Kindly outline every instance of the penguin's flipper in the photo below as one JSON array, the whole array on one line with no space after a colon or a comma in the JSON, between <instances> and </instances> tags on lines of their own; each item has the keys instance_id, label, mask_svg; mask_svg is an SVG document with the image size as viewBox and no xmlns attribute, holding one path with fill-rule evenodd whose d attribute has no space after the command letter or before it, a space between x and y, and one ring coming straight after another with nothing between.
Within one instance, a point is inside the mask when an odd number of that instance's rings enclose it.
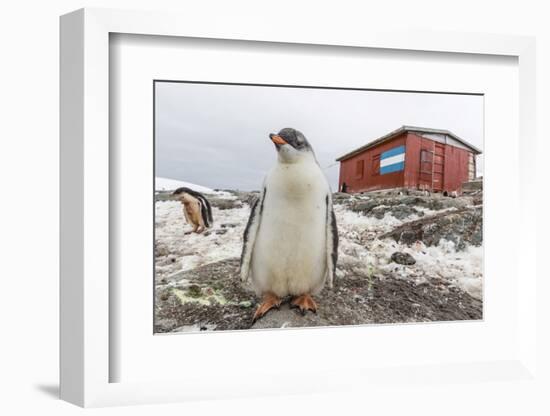
<instances>
[{"instance_id":1,"label":"penguin's flipper","mask_svg":"<svg viewBox=\"0 0 550 416\"><path fill-rule=\"evenodd\" d=\"M243 245L240 262L240 272L241 280L247 282L250 277L250 270L252 254L253 249L257 233L259 226L266 193L266 189L264 187L258 199L256 199L252 206L249 218L243 236Z\"/></svg>"},{"instance_id":2,"label":"penguin's flipper","mask_svg":"<svg viewBox=\"0 0 550 416\"><path fill-rule=\"evenodd\" d=\"M196 197L199 202L200 206L201 213L202 219L206 227L209 228L212 226L213 222L212 211L211 206L208 200L201 194L197 193Z\"/></svg>"},{"instance_id":3,"label":"penguin's flipper","mask_svg":"<svg viewBox=\"0 0 550 416\"><path fill-rule=\"evenodd\" d=\"M326 197L326 248L327 270L327 281L329 288L332 288L335 274L338 255L338 232L335 214L334 213L331 194L329 193Z\"/></svg>"}]
</instances>

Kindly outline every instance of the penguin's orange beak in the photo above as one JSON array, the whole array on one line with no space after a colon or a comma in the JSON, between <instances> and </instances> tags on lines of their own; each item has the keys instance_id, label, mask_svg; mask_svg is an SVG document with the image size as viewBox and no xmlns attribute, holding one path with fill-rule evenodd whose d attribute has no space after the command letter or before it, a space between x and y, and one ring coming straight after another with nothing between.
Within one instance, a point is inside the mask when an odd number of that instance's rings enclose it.
<instances>
[{"instance_id":1,"label":"penguin's orange beak","mask_svg":"<svg viewBox=\"0 0 550 416\"><path fill-rule=\"evenodd\" d=\"M281 145L288 144L282 137L276 134L270 134L270 139L276 144Z\"/></svg>"}]
</instances>

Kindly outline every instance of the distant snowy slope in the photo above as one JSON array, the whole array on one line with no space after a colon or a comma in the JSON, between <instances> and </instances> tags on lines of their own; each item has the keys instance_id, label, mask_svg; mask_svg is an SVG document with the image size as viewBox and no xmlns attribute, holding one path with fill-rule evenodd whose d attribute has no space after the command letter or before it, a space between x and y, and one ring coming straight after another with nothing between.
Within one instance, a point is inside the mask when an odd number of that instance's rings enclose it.
<instances>
[{"instance_id":1,"label":"distant snowy slope","mask_svg":"<svg viewBox=\"0 0 550 416\"><path fill-rule=\"evenodd\" d=\"M191 183L173 179L160 177L155 177L155 191L171 191L176 189L180 187L187 187L199 192L208 193L215 193L212 189L202 186Z\"/></svg>"}]
</instances>

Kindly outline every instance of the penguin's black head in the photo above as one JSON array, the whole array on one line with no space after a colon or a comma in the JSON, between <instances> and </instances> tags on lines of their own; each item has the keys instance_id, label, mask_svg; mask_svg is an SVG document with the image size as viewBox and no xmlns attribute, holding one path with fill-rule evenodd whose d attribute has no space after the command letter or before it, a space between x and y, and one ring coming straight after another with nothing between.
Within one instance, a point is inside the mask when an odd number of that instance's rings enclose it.
<instances>
[{"instance_id":1,"label":"penguin's black head","mask_svg":"<svg viewBox=\"0 0 550 416\"><path fill-rule=\"evenodd\" d=\"M299 131L292 128L284 128L276 134L272 133L269 135L271 140L272 140L278 151L283 145L287 144L299 151L306 150L311 150L311 146L303 134Z\"/></svg>"},{"instance_id":2,"label":"penguin's black head","mask_svg":"<svg viewBox=\"0 0 550 416\"><path fill-rule=\"evenodd\" d=\"M191 194L193 191L190 189L186 187L182 187L178 188L172 192L172 195L176 196L177 195L181 195L185 193Z\"/></svg>"},{"instance_id":3,"label":"penguin's black head","mask_svg":"<svg viewBox=\"0 0 550 416\"><path fill-rule=\"evenodd\" d=\"M269 135L270 138L275 145L278 155L279 162L284 163L297 163L306 160L316 160L313 150L306 138L301 132L292 128L285 128L275 134L273 133Z\"/></svg>"}]
</instances>

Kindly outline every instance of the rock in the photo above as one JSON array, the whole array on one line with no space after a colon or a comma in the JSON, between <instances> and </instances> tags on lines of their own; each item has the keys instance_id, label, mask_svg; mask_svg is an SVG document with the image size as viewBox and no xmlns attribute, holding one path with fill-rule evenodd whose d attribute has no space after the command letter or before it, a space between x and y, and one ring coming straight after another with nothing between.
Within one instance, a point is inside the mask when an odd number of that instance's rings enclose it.
<instances>
[{"instance_id":1,"label":"rock","mask_svg":"<svg viewBox=\"0 0 550 416\"><path fill-rule=\"evenodd\" d=\"M482 219L483 215L481 206L476 206L437 214L418 220L408 222L383 235L379 236L380 239L391 237L397 242L410 245L417 241L421 241L428 246L438 245L442 239L453 242L457 250L464 250L467 244L478 246L482 245Z\"/></svg>"},{"instance_id":2,"label":"rock","mask_svg":"<svg viewBox=\"0 0 550 416\"><path fill-rule=\"evenodd\" d=\"M353 198L353 194L348 193L336 192L334 193L333 194L333 202L336 203L347 200L351 198Z\"/></svg>"},{"instance_id":3,"label":"rock","mask_svg":"<svg viewBox=\"0 0 550 416\"><path fill-rule=\"evenodd\" d=\"M155 194L155 201L161 201L176 200L172 194L172 191L156 191Z\"/></svg>"},{"instance_id":4,"label":"rock","mask_svg":"<svg viewBox=\"0 0 550 416\"><path fill-rule=\"evenodd\" d=\"M378 219L382 219L387 213L398 219L402 220L414 215L421 217L426 214L419 208L423 208L435 211L452 208L460 209L472 204L472 198L445 198L440 195L423 195L416 192L408 191L401 191L401 193L397 192L372 192L364 194L355 194L353 198L341 199L335 200L335 203L341 203L347 205L351 211L360 213L366 216L372 216Z\"/></svg>"},{"instance_id":5,"label":"rock","mask_svg":"<svg viewBox=\"0 0 550 416\"><path fill-rule=\"evenodd\" d=\"M400 205L388 206L381 206L373 208L369 213L378 219L383 219L387 212L394 217L401 220L413 215L423 216L425 214L423 212L416 209L412 206L401 204Z\"/></svg>"},{"instance_id":6,"label":"rock","mask_svg":"<svg viewBox=\"0 0 550 416\"><path fill-rule=\"evenodd\" d=\"M361 199L357 201L352 201L351 204L350 209L355 212L359 212L365 215L367 215L375 208L381 205L380 201L372 199L367 199L365 200Z\"/></svg>"},{"instance_id":7,"label":"rock","mask_svg":"<svg viewBox=\"0 0 550 416\"><path fill-rule=\"evenodd\" d=\"M482 191L483 189L483 182L482 178L479 178L472 181L462 183L462 192L465 194L469 194L474 193L478 191Z\"/></svg>"},{"instance_id":8,"label":"rock","mask_svg":"<svg viewBox=\"0 0 550 416\"><path fill-rule=\"evenodd\" d=\"M424 216L424 212L418 210L411 206L403 204L401 204L393 207L391 211L391 215L396 218L401 220L409 217L412 215L416 215L421 217Z\"/></svg>"},{"instance_id":9,"label":"rock","mask_svg":"<svg viewBox=\"0 0 550 416\"><path fill-rule=\"evenodd\" d=\"M394 252L391 256L391 260L396 263L403 265L413 265L417 262L416 261L413 256L408 253L400 252Z\"/></svg>"},{"instance_id":10,"label":"rock","mask_svg":"<svg viewBox=\"0 0 550 416\"><path fill-rule=\"evenodd\" d=\"M255 201L259 197L260 193L259 191L254 191L248 192L244 191L228 190L225 192L227 192L231 193L234 197L242 203L248 204L248 205L252 206Z\"/></svg>"},{"instance_id":11,"label":"rock","mask_svg":"<svg viewBox=\"0 0 550 416\"><path fill-rule=\"evenodd\" d=\"M241 208L243 205L241 201L237 199L231 199L215 197L208 197L209 202L212 206L221 210L233 209L237 208Z\"/></svg>"},{"instance_id":12,"label":"rock","mask_svg":"<svg viewBox=\"0 0 550 416\"><path fill-rule=\"evenodd\" d=\"M395 240L397 241L404 244L408 245L412 245L414 243L418 240L418 236L417 233L411 230L404 230L399 237L399 240Z\"/></svg>"}]
</instances>

